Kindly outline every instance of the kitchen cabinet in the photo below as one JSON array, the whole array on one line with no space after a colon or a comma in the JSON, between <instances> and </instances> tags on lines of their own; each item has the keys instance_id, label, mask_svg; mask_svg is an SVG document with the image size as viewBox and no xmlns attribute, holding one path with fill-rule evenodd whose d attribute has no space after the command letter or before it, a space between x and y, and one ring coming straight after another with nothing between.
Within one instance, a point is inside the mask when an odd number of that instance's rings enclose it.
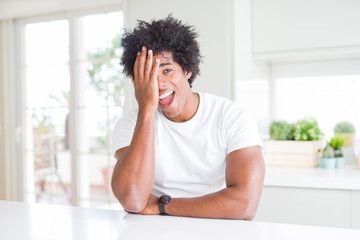
<instances>
[{"instance_id":1,"label":"kitchen cabinet","mask_svg":"<svg viewBox=\"0 0 360 240\"><path fill-rule=\"evenodd\" d=\"M360 229L360 172L356 166L347 166L343 169L336 169L330 170L319 168L303 168L275 167L267 166L263 191L261 199L255 220L260 221L310 225L332 227L353 228Z\"/></svg>"},{"instance_id":2,"label":"kitchen cabinet","mask_svg":"<svg viewBox=\"0 0 360 240\"><path fill-rule=\"evenodd\" d=\"M340 57L359 56L360 52L360 17L360 1L347 0L339 1L334 1L320 0L314 1L292 0L287 1L279 0L252 0L252 22L253 44L253 53L255 58L281 59L283 57L294 57L325 56Z\"/></svg>"},{"instance_id":3,"label":"kitchen cabinet","mask_svg":"<svg viewBox=\"0 0 360 240\"><path fill-rule=\"evenodd\" d=\"M351 227L351 208L350 203L351 195L351 191L338 190L318 189L295 188L283 187L264 187L262 196L257 215L255 220L260 221L275 222L295 224L349 228Z\"/></svg>"},{"instance_id":4,"label":"kitchen cabinet","mask_svg":"<svg viewBox=\"0 0 360 240\"><path fill-rule=\"evenodd\" d=\"M354 228L360 229L360 191L352 191L351 194L351 227Z\"/></svg>"}]
</instances>

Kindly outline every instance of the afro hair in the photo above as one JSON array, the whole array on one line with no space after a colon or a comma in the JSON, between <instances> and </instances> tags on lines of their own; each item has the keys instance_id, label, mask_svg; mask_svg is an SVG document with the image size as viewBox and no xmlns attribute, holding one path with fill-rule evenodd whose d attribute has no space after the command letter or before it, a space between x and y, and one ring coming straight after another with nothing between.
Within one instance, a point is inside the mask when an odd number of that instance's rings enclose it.
<instances>
[{"instance_id":1,"label":"afro hair","mask_svg":"<svg viewBox=\"0 0 360 240\"><path fill-rule=\"evenodd\" d=\"M134 78L134 65L137 53L144 46L148 49L152 49L155 55L164 51L168 51L172 53L174 61L180 65L184 71L191 72L192 74L188 80L190 87L191 87L194 80L200 71L199 66L202 57L201 57L198 43L196 39L198 35L193 26L184 25L181 21L176 19L169 15L167 18L159 20L153 20L149 22L138 20L138 26L131 32L125 31L121 41L121 45L123 48L123 54L121 60L121 64L124 68L125 74L129 77Z\"/></svg>"}]
</instances>

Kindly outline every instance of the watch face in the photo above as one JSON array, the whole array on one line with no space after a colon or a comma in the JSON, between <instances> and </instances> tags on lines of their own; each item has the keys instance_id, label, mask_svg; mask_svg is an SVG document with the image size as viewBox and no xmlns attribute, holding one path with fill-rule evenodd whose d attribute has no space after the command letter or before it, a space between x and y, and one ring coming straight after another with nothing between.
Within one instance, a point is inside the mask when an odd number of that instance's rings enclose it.
<instances>
[{"instance_id":1,"label":"watch face","mask_svg":"<svg viewBox=\"0 0 360 240\"><path fill-rule=\"evenodd\" d=\"M168 195L162 195L159 200L159 202L167 204L168 202L169 204L169 202L171 199L172 198Z\"/></svg>"}]
</instances>

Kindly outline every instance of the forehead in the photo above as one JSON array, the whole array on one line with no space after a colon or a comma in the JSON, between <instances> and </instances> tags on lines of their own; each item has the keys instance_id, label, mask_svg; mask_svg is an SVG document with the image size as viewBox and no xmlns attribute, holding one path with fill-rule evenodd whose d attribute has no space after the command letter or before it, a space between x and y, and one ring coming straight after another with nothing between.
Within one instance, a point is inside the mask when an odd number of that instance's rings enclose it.
<instances>
[{"instance_id":1,"label":"forehead","mask_svg":"<svg viewBox=\"0 0 360 240\"><path fill-rule=\"evenodd\" d=\"M154 55L155 60L156 59L160 59L160 63L161 62L173 63L174 62L172 52L168 51L162 51Z\"/></svg>"},{"instance_id":2,"label":"forehead","mask_svg":"<svg viewBox=\"0 0 360 240\"><path fill-rule=\"evenodd\" d=\"M180 64L176 62L173 58L173 56L172 52L168 51L162 51L156 54L155 54L153 58L155 59L159 59L160 61L160 68L169 66L170 64L173 67L178 68L182 70L184 70L183 69ZM153 61L153 64L155 64L155 61Z\"/></svg>"}]
</instances>

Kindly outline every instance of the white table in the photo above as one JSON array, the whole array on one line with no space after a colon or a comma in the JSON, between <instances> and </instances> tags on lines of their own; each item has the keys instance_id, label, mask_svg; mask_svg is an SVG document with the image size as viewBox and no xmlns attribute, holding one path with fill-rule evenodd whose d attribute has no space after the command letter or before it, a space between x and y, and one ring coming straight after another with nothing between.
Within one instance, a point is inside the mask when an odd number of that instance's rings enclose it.
<instances>
[{"instance_id":1,"label":"white table","mask_svg":"<svg viewBox=\"0 0 360 240\"><path fill-rule=\"evenodd\" d=\"M121 211L96 209L62 206L0 201L0 240L7 240L19 239L23 240L58 239L64 240L69 239L79 240L94 239L98 240L117 239L147 239L151 240L172 239L197 239L218 239L275 240L292 240L297 239L316 240L323 239L330 240L335 239L360 240L360 230L342 229L271 223L241 221L237 220L223 220L201 219L165 216L146 216L127 214Z\"/></svg>"}]
</instances>

